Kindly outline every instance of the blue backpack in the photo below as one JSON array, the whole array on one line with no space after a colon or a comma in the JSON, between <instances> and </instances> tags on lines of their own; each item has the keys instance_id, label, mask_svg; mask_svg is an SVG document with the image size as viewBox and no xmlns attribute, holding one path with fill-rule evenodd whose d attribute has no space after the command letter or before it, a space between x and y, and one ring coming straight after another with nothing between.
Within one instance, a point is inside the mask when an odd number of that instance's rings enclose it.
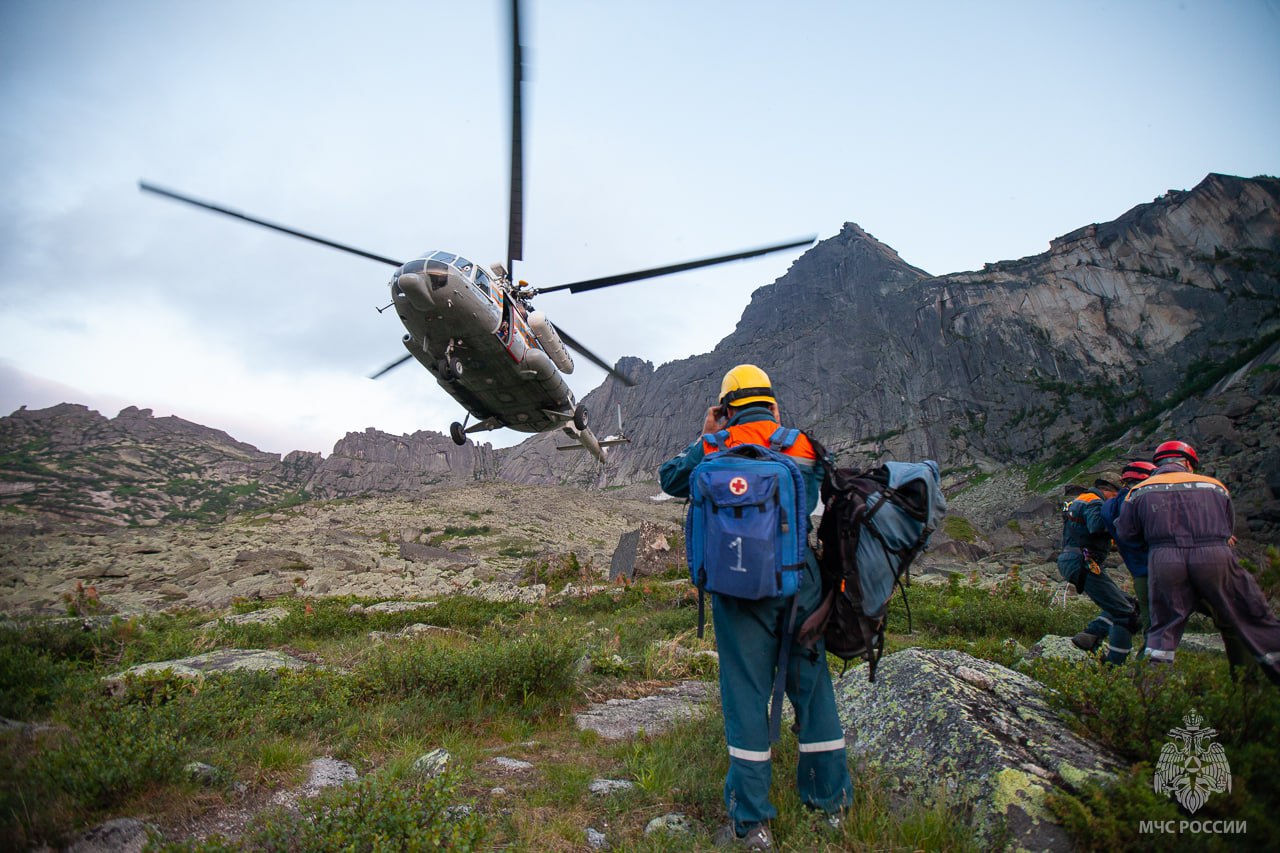
<instances>
[{"instance_id":1,"label":"blue backpack","mask_svg":"<svg viewBox=\"0 0 1280 853\"><path fill-rule=\"evenodd\" d=\"M804 481L798 465L782 451L794 445L800 430L779 427L770 437L768 447L748 443L724 450L727 430L703 436L705 441L718 449L695 468L690 477L690 503L686 519L686 555L692 583L703 591L749 600L794 596L806 557L808 519Z\"/></svg>"},{"instance_id":2,"label":"blue backpack","mask_svg":"<svg viewBox=\"0 0 1280 853\"><path fill-rule=\"evenodd\" d=\"M769 715L771 743L779 740L782 702L798 605L796 596L808 552L807 542L809 526L805 480L796 462L784 453L799 438L800 430L780 427L770 435L768 447L748 443L725 449L728 430L702 436L705 442L718 449L695 467L690 478L690 502L685 524L686 555L692 583L699 588L698 638L703 637L705 620L705 591L746 600L759 600L777 597L792 598L785 630L786 639L780 645Z\"/></svg>"}]
</instances>

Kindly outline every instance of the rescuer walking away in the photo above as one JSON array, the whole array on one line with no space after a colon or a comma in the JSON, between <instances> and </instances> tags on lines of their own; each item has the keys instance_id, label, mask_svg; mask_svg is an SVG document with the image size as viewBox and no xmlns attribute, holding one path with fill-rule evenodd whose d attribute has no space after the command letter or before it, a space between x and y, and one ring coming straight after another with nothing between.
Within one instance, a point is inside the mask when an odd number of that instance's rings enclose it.
<instances>
[{"instance_id":1,"label":"rescuer walking away","mask_svg":"<svg viewBox=\"0 0 1280 853\"><path fill-rule=\"evenodd\" d=\"M1153 661L1172 664L1188 618L1203 603L1217 623L1232 627L1271 681L1280 686L1280 625L1252 575L1240 566L1234 550L1234 509L1228 488L1216 479L1194 473L1200 462L1193 447L1181 441L1167 441L1158 446L1153 457L1157 467L1152 475L1131 489L1119 514L1116 532L1127 541L1144 542L1149 548L1149 577L1152 624L1146 640L1146 654Z\"/></svg>"}]
</instances>

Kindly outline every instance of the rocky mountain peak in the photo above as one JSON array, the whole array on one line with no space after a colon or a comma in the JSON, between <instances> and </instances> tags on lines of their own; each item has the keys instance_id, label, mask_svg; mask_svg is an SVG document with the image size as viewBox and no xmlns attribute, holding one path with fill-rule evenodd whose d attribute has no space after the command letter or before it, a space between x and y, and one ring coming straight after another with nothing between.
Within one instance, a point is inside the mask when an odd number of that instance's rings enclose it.
<instances>
[{"instance_id":1,"label":"rocky mountain peak","mask_svg":"<svg viewBox=\"0 0 1280 853\"><path fill-rule=\"evenodd\" d=\"M775 384L785 421L810 429L851 464L869 464L888 458L935 458L953 482L1011 464L1062 470L1109 445L1116 454L1148 452L1151 433L1176 430L1181 437L1212 447L1224 430L1235 437L1224 453L1255 447L1239 459L1241 471L1280 464L1265 453L1257 412L1279 410L1269 372L1280 367L1280 180L1212 174L1190 191L1172 191L1109 222L1092 224L1054 239L1044 254L986 264L982 270L929 277L853 222L806 252L777 280L756 290L736 329L709 353L662 365L631 390L603 386L583 399L597 419L621 401L632 444L616 450L607 469L576 454L557 454L545 435L500 452L502 476L522 481L608 485L655 480L657 466L693 440L700 412L713 400L724 371L746 360L764 366ZM1203 417L1223 394L1241 394L1257 403L1254 414L1223 424ZM1254 518L1271 512L1258 505Z\"/></svg>"}]
</instances>

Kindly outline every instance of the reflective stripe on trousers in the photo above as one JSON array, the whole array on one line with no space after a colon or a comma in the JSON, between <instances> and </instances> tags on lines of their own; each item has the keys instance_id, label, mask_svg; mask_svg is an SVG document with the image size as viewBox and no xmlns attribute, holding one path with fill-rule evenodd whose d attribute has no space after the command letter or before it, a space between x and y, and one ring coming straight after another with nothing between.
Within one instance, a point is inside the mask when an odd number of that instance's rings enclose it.
<instances>
[{"instance_id":1,"label":"reflective stripe on trousers","mask_svg":"<svg viewBox=\"0 0 1280 853\"><path fill-rule=\"evenodd\" d=\"M771 750L765 750L761 751L742 749L729 745L728 752L731 758L735 758L746 761L763 762L771 761Z\"/></svg>"},{"instance_id":2,"label":"reflective stripe on trousers","mask_svg":"<svg viewBox=\"0 0 1280 853\"><path fill-rule=\"evenodd\" d=\"M819 742L807 743L798 743L798 751L801 753L812 753L833 751L845 749L845 741L843 737L839 739Z\"/></svg>"}]
</instances>

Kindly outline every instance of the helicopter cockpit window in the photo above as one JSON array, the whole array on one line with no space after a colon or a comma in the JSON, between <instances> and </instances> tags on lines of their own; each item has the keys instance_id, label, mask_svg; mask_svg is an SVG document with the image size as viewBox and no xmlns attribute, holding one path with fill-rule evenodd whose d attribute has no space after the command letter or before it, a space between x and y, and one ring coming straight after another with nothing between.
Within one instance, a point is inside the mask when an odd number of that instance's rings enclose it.
<instances>
[{"instance_id":1,"label":"helicopter cockpit window","mask_svg":"<svg viewBox=\"0 0 1280 853\"><path fill-rule=\"evenodd\" d=\"M454 262L457 256L453 254L441 251L439 251L433 254L431 259L445 263L450 264Z\"/></svg>"},{"instance_id":2,"label":"helicopter cockpit window","mask_svg":"<svg viewBox=\"0 0 1280 853\"><path fill-rule=\"evenodd\" d=\"M493 288L490 279L483 269L478 266L476 268L475 280L478 286L491 293L493 292Z\"/></svg>"},{"instance_id":3,"label":"helicopter cockpit window","mask_svg":"<svg viewBox=\"0 0 1280 853\"><path fill-rule=\"evenodd\" d=\"M472 277L474 266L470 261L460 256L454 261L454 266L461 272L463 276L469 279Z\"/></svg>"},{"instance_id":4,"label":"helicopter cockpit window","mask_svg":"<svg viewBox=\"0 0 1280 853\"><path fill-rule=\"evenodd\" d=\"M407 273L415 273L420 272L424 269L426 261L420 258L409 262L403 266L402 272Z\"/></svg>"}]
</instances>

